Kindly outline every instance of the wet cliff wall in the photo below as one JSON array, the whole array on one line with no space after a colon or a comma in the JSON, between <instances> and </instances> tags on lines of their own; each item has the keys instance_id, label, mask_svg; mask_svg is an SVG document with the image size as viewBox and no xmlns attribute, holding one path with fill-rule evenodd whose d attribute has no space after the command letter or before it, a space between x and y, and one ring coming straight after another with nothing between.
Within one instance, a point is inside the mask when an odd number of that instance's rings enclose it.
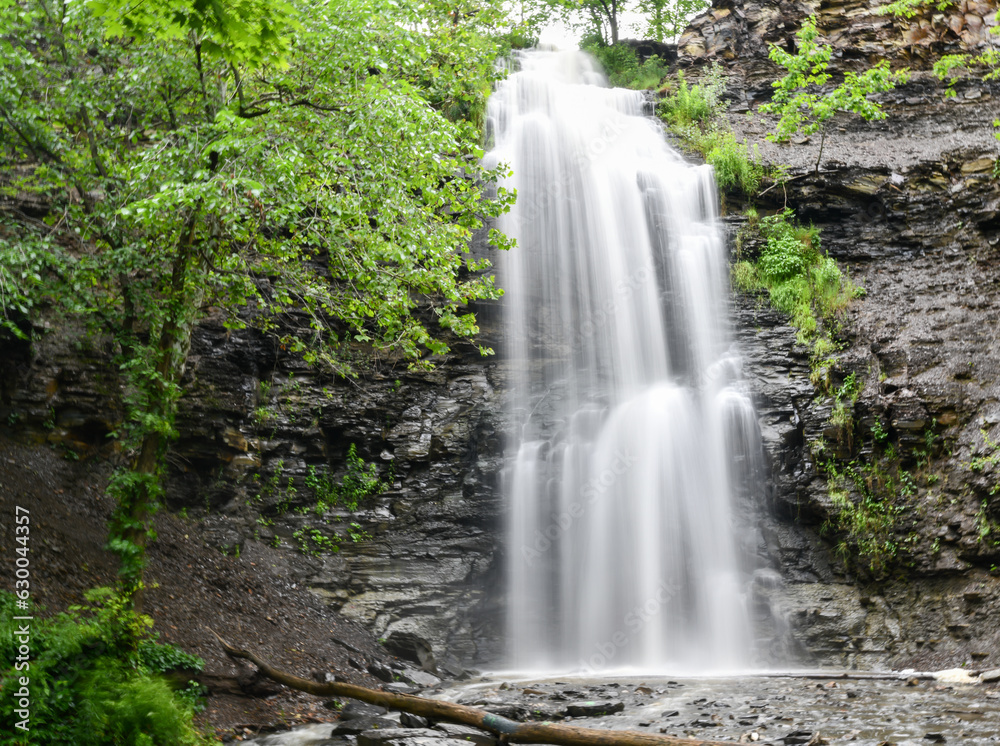
<instances>
[{"instance_id":1,"label":"wet cliff wall","mask_svg":"<svg viewBox=\"0 0 1000 746\"><path fill-rule=\"evenodd\" d=\"M795 330L759 296L736 296L736 323L771 465L771 514L761 522L760 555L784 577L780 587L764 584L757 589L762 620L774 619L803 660L862 666L995 666L1000 630L994 621L1000 594L997 576L1000 503L994 444L1000 434L1000 347L997 343L1000 314L1000 193L994 171L998 151L993 126L999 89L975 71L959 76L952 97L929 69L941 55L987 49L997 5L962 2L904 23L874 14L877 3L847 1L826 3L717 2L679 41L693 75L711 60L723 65L730 99L729 122L737 136L756 146L766 166L787 168L787 183L754 200L763 212L792 207L801 221L820 227L824 247L865 291L838 322L830 392L853 374L860 387L846 426L832 423L833 398L814 387L809 349L795 342ZM870 123L839 114L828 128L823 158L817 171L818 135L780 146L764 139L771 123L755 109L770 96L770 81L784 73L765 57L768 42L794 49L794 31L814 13L822 36L835 50L831 68L835 76L883 60L912 69L910 83L880 97L888 118ZM853 546L837 552L844 538L834 527L841 508L833 501L824 460L874 479L870 466L891 447L900 475L884 498L893 502L887 567L874 571ZM729 217L733 238L744 225L737 209ZM865 499L852 488L851 500Z\"/></svg>"}]
</instances>

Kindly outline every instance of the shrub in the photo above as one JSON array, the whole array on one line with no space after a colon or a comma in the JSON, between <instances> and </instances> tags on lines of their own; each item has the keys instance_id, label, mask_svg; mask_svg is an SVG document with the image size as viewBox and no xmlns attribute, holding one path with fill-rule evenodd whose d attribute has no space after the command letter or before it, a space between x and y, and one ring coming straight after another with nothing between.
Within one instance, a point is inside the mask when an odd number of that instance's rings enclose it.
<instances>
[{"instance_id":1,"label":"shrub","mask_svg":"<svg viewBox=\"0 0 1000 746\"><path fill-rule=\"evenodd\" d=\"M797 338L800 343L813 346L811 381L824 392L829 384L829 374L833 361L831 356L837 347L829 335L832 323L860 291L842 272L835 261L822 253L818 229L798 224L791 209L761 219L754 211L740 239L741 244L746 238L745 232L757 233L765 242L755 263L743 259L732 266L731 275L734 287L744 291L767 290L771 306L788 314L798 330Z\"/></svg>"},{"instance_id":2,"label":"shrub","mask_svg":"<svg viewBox=\"0 0 1000 746\"><path fill-rule=\"evenodd\" d=\"M650 57L641 63L634 49L624 44L606 45L599 35L590 35L581 40L581 48L595 57L604 69L612 86L642 90L658 87L660 83L666 75L668 66L665 61L657 57Z\"/></svg>"},{"instance_id":3,"label":"shrub","mask_svg":"<svg viewBox=\"0 0 1000 746\"><path fill-rule=\"evenodd\" d=\"M677 89L662 99L658 105L658 114L673 128L684 128L696 124L707 126L713 125L722 112L721 99L725 86L720 67L714 64L702 83L689 86L682 70L677 72Z\"/></svg>"},{"instance_id":4,"label":"shrub","mask_svg":"<svg viewBox=\"0 0 1000 746\"><path fill-rule=\"evenodd\" d=\"M202 665L200 660L171 646L158 646L143 630L149 628L145 619L124 610L121 598L108 589L96 589L88 594L89 606L73 608L50 619L35 618L31 630L32 657L29 670L31 698L30 731L21 735L0 736L2 746L20 746L24 744L72 744L76 746L104 746L111 743L126 746L189 746L211 743L193 727L193 709L181 694L175 693L156 669L168 671L175 661L194 668ZM16 680L25 674L14 669L18 645L12 635L15 611L15 596L0 591L0 689L13 692ZM17 722L13 697L0 698L0 716L6 724Z\"/></svg>"},{"instance_id":5,"label":"shrub","mask_svg":"<svg viewBox=\"0 0 1000 746\"><path fill-rule=\"evenodd\" d=\"M312 489L316 497L316 513L322 513L332 506L342 505L352 512L356 511L365 498L382 492L390 486L392 476L384 482L378 475L377 465L373 463L368 464L357 454L356 445L351 443L346 456L346 473L338 483L332 476L318 473L315 466L310 466L305 481L306 486Z\"/></svg>"},{"instance_id":6,"label":"shrub","mask_svg":"<svg viewBox=\"0 0 1000 746\"><path fill-rule=\"evenodd\" d=\"M763 176L763 167L758 163L756 149L751 151L745 140L741 143L736 140L732 132L726 131L714 137L706 156L706 162L713 167L717 183L720 188L738 187L746 195L756 194Z\"/></svg>"},{"instance_id":7,"label":"shrub","mask_svg":"<svg viewBox=\"0 0 1000 746\"><path fill-rule=\"evenodd\" d=\"M658 103L657 112L671 130L681 137L687 146L700 153L713 168L719 188L726 189L736 187L748 196L757 193L765 171L759 163L756 148L751 150L746 141L738 142L722 116L725 106L722 98L726 86L721 67L715 62L699 84L689 85L682 70L678 72L676 86Z\"/></svg>"}]
</instances>

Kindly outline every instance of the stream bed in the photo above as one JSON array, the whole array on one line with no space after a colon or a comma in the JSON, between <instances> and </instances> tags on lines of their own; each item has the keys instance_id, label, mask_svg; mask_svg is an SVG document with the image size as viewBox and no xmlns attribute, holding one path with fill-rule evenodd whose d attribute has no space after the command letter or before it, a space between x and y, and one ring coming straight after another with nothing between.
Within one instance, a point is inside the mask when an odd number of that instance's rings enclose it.
<instances>
[{"instance_id":1,"label":"stream bed","mask_svg":"<svg viewBox=\"0 0 1000 746\"><path fill-rule=\"evenodd\" d=\"M850 743L862 746L931 744L1000 744L1000 690L994 686L902 677L898 679L820 679L792 675L662 679L649 677L532 679L488 678L422 693L424 695L479 707L519 720L547 720L594 728L639 730L685 737L758 744L790 744ZM466 735L452 726L396 730L383 721L379 729L346 735L348 721L311 725L297 731L247 741L258 746L456 746L459 741L489 744L486 734L469 729ZM399 721L398 712L379 717Z\"/></svg>"}]
</instances>

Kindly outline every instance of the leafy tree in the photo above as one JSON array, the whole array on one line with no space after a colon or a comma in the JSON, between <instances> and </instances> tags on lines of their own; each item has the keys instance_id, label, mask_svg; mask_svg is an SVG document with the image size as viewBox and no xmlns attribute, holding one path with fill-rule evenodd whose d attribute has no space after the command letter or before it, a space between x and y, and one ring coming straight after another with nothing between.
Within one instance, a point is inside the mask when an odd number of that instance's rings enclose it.
<instances>
[{"instance_id":1,"label":"leafy tree","mask_svg":"<svg viewBox=\"0 0 1000 746\"><path fill-rule=\"evenodd\" d=\"M890 90L908 79L908 70L892 72L886 59L861 74L846 72L842 83L825 94L820 89L830 78L827 68L831 55L831 47L817 42L818 34L814 18L805 19L796 36L798 52L793 54L772 43L769 54L770 59L788 71L786 75L772 84L775 91L771 102L760 107L760 112L776 114L779 118L775 132L767 136L770 141L784 142L799 131L806 135L821 132L820 148L815 166L817 172L821 162L827 123L837 111L849 111L857 114L867 121L884 119L886 115L877 102L869 100L868 94Z\"/></svg>"},{"instance_id":2,"label":"leafy tree","mask_svg":"<svg viewBox=\"0 0 1000 746\"><path fill-rule=\"evenodd\" d=\"M647 27L646 32L652 38L662 42L677 37L684 29L687 22L691 17L709 7L707 0L640 0L638 8L647 16Z\"/></svg>"},{"instance_id":3,"label":"leafy tree","mask_svg":"<svg viewBox=\"0 0 1000 746\"><path fill-rule=\"evenodd\" d=\"M605 45L615 45L619 42L620 21L622 14L629 9L629 0L540 0L543 7L542 14L549 13L574 26L588 28L590 33L597 34Z\"/></svg>"},{"instance_id":4,"label":"leafy tree","mask_svg":"<svg viewBox=\"0 0 1000 746\"><path fill-rule=\"evenodd\" d=\"M109 492L119 501L109 546L121 556L124 584L141 608L142 569L151 516L162 494L161 472L170 439L193 326L210 311L223 312L232 328L250 325L277 336L284 348L345 375L361 347L376 354L401 353L419 366L448 349L441 332L470 338L478 330L466 303L499 295L485 262L467 257L470 233L507 208L513 196L499 189L491 200L484 191L501 173L479 167L481 126L498 44L488 36L505 22L498 4L431 0L348 0L316 5L250 0L226 4L173 0L151 2L44 0L0 1L0 188L7 199L47 202L45 219L21 213L4 215L0 230L0 303L7 331L30 329L30 316L47 302L84 319L113 342L128 412L117 436L129 463L112 477ZM414 312L423 298L430 305L441 331L427 325ZM495 246L507 248L507 239L493 232Z\"/></svg>"}]
</instances>

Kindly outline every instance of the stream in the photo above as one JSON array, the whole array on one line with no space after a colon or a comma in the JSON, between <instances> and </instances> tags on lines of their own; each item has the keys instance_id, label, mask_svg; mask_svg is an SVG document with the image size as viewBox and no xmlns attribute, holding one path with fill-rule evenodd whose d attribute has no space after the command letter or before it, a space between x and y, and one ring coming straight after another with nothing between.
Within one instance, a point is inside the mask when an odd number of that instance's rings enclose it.
<instances>
[{"instance_id":1,"label":"stream","mask_svg":"<svg viewBox=\"0 0 1000 746\"><path fill-rule=\"evenodd\" d=\"M488 709L506 716L573 723L579 726L615 730L643 730L677 736L759 744L793 744L848 743L866 746L944 743L973 745L1000 743L1000 689L985 685L952 682L947 675L931 680L901 674L899 679L835 679L776 674L721 678L653 678L649 677L520 679L490 677L425 693L429 696ZM339 736L334 734L335 724L313 724L300 729L243 742L260 746L331 746L345 744L403 746L456 746L455 732L434 736L421 729L412 729L412 737L401 731ZM493 738L481 733L473 741L485 745ZM398 713L385 716L397 720Z\"/></svg>"}]
</instances>

